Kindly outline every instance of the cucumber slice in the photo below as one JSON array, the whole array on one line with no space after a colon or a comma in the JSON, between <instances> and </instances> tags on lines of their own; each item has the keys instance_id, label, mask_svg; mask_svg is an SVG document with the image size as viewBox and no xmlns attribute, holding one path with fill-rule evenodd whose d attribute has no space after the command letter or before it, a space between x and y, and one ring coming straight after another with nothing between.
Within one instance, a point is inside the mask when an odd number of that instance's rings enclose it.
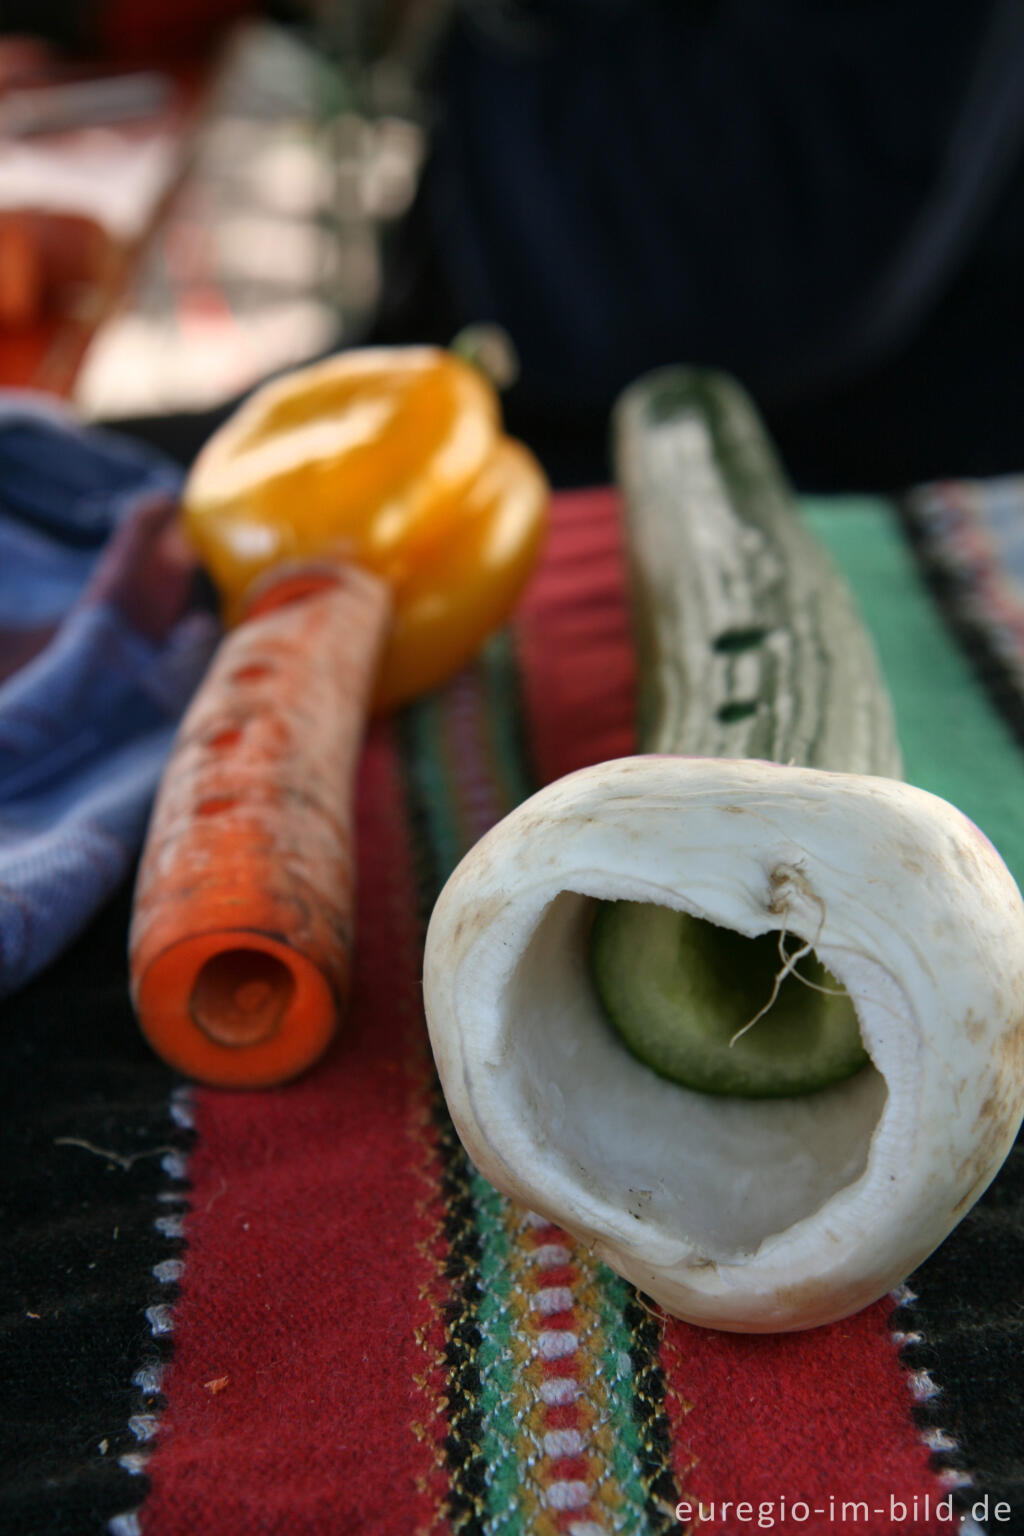
<instances>
[{"instance_id":1,"label":"cucumber slice","mask_svg":"<svg viewBox=\"0 0 1024 1536\"><path fill-rule=\"evenodd\" d=\"M850 999L814 991L788 975L770 1009L731 1046L730 1042L768 1001L781 963L776 932L753 939L674 910L645 903L620 901L599 903L591 936L591 965L598 993L612 1024L633 1054L659 1074L703 1093L753 1098L806 1095L853 1075L868 1062ZM819 987L838 985L813 954L800 960L800 972ZM804 941L788 936L790 953Z\"/></svg>"}]
</instances>

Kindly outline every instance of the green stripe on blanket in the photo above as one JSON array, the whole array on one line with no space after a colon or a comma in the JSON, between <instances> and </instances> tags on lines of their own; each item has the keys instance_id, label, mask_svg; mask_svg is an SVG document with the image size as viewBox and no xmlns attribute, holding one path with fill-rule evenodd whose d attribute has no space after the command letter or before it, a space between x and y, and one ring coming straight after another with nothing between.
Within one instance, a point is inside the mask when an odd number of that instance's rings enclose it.
<instances>
[{"instance_id":1,"label":"green stripe on blanket","mask_svg":"<svg viewBox=\"0 0 1024 1536\"><path fill-rule=\"evenodd\" d=\"M536 1223L491 1187L448 1134L442 1138L449 1233L461 1233L463 1265L472 1253L478 1265L471 1284L463 1284L445 1307L447 1355L462 1363L460 1390L449 1392L445 1451L453 1492L448 1509L453 1532L494 1536L559 1536L571 1514L578 1529L660 1530L665 1522L649 1523L651 1490L670 1474L653 1428L661 1405L656 1391L638 1389L640 1365L647 1380L661 1369L627 1317L639 1308L631 1288L564 1233ZM508 631L493 638L470 667L442 690L414 702L402 715L404 773L415 805L418 851L428 905L441 882L484 831L533 791L517 707L516 661ZM551 1357L572 1392L553 1395L545 1369ZM450 1128L442 1102L437 1103L438 1122Z\"/></svg>"},{"instance_id":2,"label":"green stripe on blanket","mask_svg":"<svg viewBox=\"0 0 1024 1536\"><path fill-rule=\"evenodd\" d=\"M1002 854L1019 884L1024 880L1024 756L978 682L924 584L891 505L875 498L845 497L804 501L804 518L842 569L874 638L895 705L907 780L952 802L981 827Z\"/></svg>"}]
</instances>

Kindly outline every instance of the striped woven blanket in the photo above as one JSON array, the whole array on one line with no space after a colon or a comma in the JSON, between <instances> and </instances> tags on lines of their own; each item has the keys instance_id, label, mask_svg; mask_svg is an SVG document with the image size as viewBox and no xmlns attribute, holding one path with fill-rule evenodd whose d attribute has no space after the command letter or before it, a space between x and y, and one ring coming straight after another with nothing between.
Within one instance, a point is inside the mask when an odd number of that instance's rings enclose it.
<instances>
[{"instance_id":1,"label":"striped woven blanket","mask_svg":"<svg viewBox=\"0 0 1024 1536\"><path fill-rule=\"evenodd\" d=\"M419 985L423 930L439 885L482 832L541 782L632 748L634 680L615 496L599 491L560 497L546 559L513 626L447 688L373 728L359 790L359 924L352 1015L328 1057L299 1083L264 1094L191 1090L148 1056L134 1029L124 985L125 894L65 958L7 1005L4 1133L18 1160L4 1224L15 1237L2 1337L7 1369L9 1471L0 1498L0 1527L9 1531L160 1536L414 1536L604 1536L608 1533L889 1532L1024 1531L1024 1368L1016 1351L1024 1315L1024 1157L1016 1151L980 1204L900 1292L849 1320L804 1334L748 1337L700 1330L669 1319L560 1230L503 1199L475 1171L454 1136L426 1046ZM908 778L953 800L989 833L1020 880L1024 872L1024 757L1003 707L1019 698L1022 594L988 513L1007 504L1024 528L1024 482L985 496L980 488L934 487L903 507L853 498L806 504L805 515L852 582L894 693Z\"/></svg>"}]
</instances>

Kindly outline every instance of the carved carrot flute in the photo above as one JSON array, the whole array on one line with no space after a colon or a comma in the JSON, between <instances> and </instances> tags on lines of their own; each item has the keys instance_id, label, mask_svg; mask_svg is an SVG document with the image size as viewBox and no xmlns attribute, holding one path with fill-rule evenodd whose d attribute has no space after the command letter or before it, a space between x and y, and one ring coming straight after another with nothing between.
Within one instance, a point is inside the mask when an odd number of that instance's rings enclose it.
<instances>
[{"instance_id":1,"label":"carved carrot flute","mask_svg":"<svg viewBox=\"0 0 1024 1536\"><path fill-rule=\"evenodd\" d=\"M159 1054L187 1074L213 1084L254 1087L283 1082L316 1061L336 1029L346 997L354 918L351 794L366 718L435 685L464 662L508 613L536 558L549 493L542 472L526 450L502 435L495 391L478 371L447 352L418 348L351 353L274 383L256 394L211 441L197 462L185 494L185 526L221 591L230 629L180 729L153 814L139 875L130 941L132 995L143 1030Z\"/></svg>"}]
</instances>

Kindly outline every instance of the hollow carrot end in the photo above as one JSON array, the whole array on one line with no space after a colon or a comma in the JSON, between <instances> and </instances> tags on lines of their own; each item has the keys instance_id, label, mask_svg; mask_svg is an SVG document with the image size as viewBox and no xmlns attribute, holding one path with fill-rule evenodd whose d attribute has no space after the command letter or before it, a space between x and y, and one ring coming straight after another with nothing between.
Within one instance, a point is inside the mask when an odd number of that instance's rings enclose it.
<instances>
[{"instance_id":1,"label":"hollow carrot end","mask_svg":"<svg viewBox=\"0 0 1024 1536\"><path fill-rule=\"evenodd\" d=\"M213 1086L254 1088L278 1085L302 1073L320 1057L335 1033L339 1014L338 1000L321 971L305 956L269 935L249 930L221 931L188 937L164 949L145 967L136 985L135 1005L143 1032L156 1052L181 1073Z\"/></svg>"}]
</instances>

